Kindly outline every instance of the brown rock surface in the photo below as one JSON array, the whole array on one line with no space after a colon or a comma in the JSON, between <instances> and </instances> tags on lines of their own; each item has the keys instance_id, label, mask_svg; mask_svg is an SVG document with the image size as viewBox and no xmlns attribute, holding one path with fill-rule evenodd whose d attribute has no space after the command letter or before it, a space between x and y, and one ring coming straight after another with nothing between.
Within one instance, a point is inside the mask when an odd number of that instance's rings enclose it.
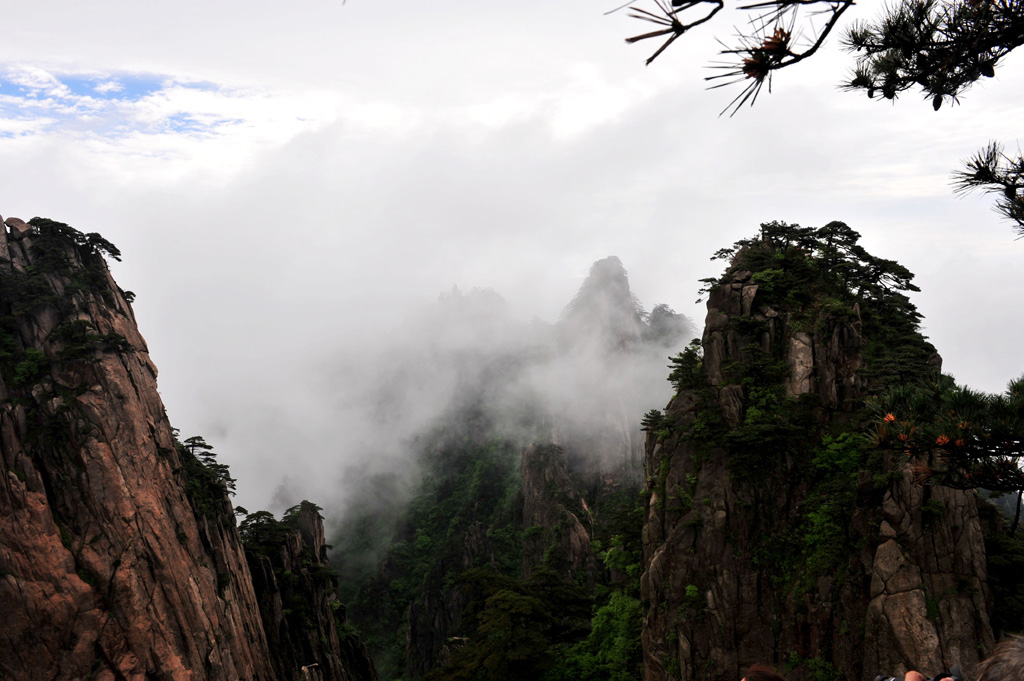
<instances>
[{"instance_id":1,"label":"brown rock surface","mask_svg":"<svg viewBox=\"0 0 1024 681\"><path fill-rule=\"evenodd\" d=\"M99 259L81 246L59 245L33 232L16 241L1 239L3 262L5 341L17 365L7 364L0 385L0 515L0 677L14 679L271 679L267 648L237 531L225 495L219 513L208 517L197 514L184 491L181 462L156 387L156 373L129 306ZM45 272L46 249L59 248L67 266ZM50 298L26 303L23 291L45 284ZM75 338L60 332L69 328L89 330ZM91 284L80 283L88 270L94 277ZM87 324L68 328L68 321Z\"/></svg>"},{"instance_id":2,"label":"brown rock surface","mask_svg":"<svg viewBox=\"0 0 1024 681\"><path fill-rule=\"evenodd\" d=\"M11 230L9 235L11 240L19 240L29 233L32 227L19 218L12 217L4 221L0 221L7 225Z\"/></svg>"},{"instance_id":3,"label":"brown rock surface","mask_svg":"<svg viewBox=\"0 0 1024 681\"><path fill-rule=\"evenodd\" d=\"M261 680L303 678L300 668L283 677L275 670L252 581L225 488L219 482L200 479L195 470L207 470L177 446L156 387L157 374L126 298L111 278L101 255L118 253L97 234L83 234L52 221L7 219L11 232L0 227L0 679L14 681L90 679L103 681L200 680ZM305 518L295 548L310 546L322 563L323 539L319 518ZM321 631L334 632L333 620ZM322 678L348 679L342 673Z\"/></svg>"}]
</instances>

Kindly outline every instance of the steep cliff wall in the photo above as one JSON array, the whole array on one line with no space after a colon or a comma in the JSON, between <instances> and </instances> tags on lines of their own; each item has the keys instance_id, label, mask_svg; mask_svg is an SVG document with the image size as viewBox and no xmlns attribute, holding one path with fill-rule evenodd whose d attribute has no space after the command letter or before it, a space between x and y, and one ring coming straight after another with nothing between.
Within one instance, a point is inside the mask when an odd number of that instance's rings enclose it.
<instances>
[{"instance_id":1,"label":"steep cliff wall","mask_svg":"<svg viewBox=\"0 0 1024 681\"><path fill-rule=\"evenodd\" d=\"M69 238L62 226L44 223L34 228L10 219L11 233L1 232L5 366L0 387L0 437L2 441L0 504L5 519L0 525L0 620L0 670L13 679L130 678L272 679L269 656L238 536L224 499L210 516L198 516L184 490L183 467L156 388L156 373L125 296L110 277L101 258L101 241Z\"/></svg>"},{"instance_id":2,"label":"steep cliff wall","mask_svg":"<svg viewBox=\"0 0 1024 681\"><path fill-rule=\"evenodd\" d=\"M534 568L544 564L569 582L580 578L592 587L597 576L597 567L591 543L593 532L593 521L589 509L570 478L563 452L559 446L530 444L524 451L521 464L524 504L523 575L529 579Z\"/></svg>"},{"instance_id":3,"label":"steep cliff wall","mask_svg":"<svg viewBox=\"0 0 1024 681\"><path fill-rule=\"evenodd\" d=\"M0 644L0 678L20 681L63 679L133 680L154 679L262 680L302 678L301 669L288 669L269 647L259 605L227 494L226 468L208 465L175 440L156 389L156 372L129 305L130 297L111 278L102 256L118 257L117 249L96 234L84 234L60 223L35 218L29 225L12 217L0 231ZM333 619L318 606L313 636L332 636L328 643L339 649ZM307 522L317 560L322 563L322 526ZM351 679L338 671L322 678Z\"/></svg>"},{"instance_id":4,"label":"steep cliff wall","mask_svg":"<svg viewBox=\"0 0 1024 681\"><path fill-rule=\"evenodd\" d=\"M286 513L283 521L278 522L263 514L249 516L241 525L257 599L273 656L276 678L299 681L373 681L376 676L366 648L347 624L344 607L336 597L337 574L328 567L323 521L316 506L304 500L300 505Z\"/></svg>"},{"instance_id":5,"label":"steep cliff wall","mask_svg":"<svg viewBox=\"0 0 1024 681\"><path fill-rule=\"evenodd\" d=\"M809 255L810 247L768 241L748 245L735 256L733 268L711 290L702 349L681 358L673 376L679 391L663 415L651 419L646 464L650 494L644 529L645 573L641 582L645 608L643 637L647 680L737 678L755 661L785 667L790 678L869 679L880 673L899 674L911 668L939 671L957 663L968 669L991 646L983 540L973 493L915 484L907 457L869 451L858 434L864 420L859 409L869 389L878 389L902 375L923 377L937 362L916 331L912 310L901 312L906 298L858 296L825 286L836 281L823 264ZM909 340L881 336L883 314L896 313ZM803 270L802 289L772 285Z\"/></svg>"}]
</instances>

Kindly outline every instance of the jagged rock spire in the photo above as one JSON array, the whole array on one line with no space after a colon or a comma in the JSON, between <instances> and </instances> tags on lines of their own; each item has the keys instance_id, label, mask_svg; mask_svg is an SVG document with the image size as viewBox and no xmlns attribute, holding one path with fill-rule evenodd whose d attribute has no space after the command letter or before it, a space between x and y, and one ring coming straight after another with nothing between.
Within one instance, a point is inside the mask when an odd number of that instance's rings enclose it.
<instances>
[{"instance_id":1,"label":"jagged rock spire","mask_svg":"<svg viewBox=\"0 0 1024 681\"><path fill-rule=\"evenodd\" d=\"M616 351L632 349L641 341L645 327L642 308L630 290L627 273L620 260L613 255L593 263L587 278L563 313L561 324L563 331L563 342L570 346L591 343L606 351Z\"/></svg>"}]
</instances>

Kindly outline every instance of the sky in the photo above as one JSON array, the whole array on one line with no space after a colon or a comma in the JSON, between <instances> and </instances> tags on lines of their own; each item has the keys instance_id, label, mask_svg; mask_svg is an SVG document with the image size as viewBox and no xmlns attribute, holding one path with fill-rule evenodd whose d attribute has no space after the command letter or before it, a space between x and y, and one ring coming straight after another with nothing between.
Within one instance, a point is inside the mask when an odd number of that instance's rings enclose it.
<instances>
[{"instance_id":1,"label":"sky","mask_svg":"<svg viewBox=\"0 0 1024 681\"><path fill-rule=\"evenodd\" d=\"M836 45L776 77L772 93L733 117L719 115L738 90L704 90L720 37L727 41L745 16L732 10L644 66L657 44L626 45L622 39L650 28L597 0L531 0L512 3L306 0L288 4L261 0L175 3L39 0L7 8L0 52L0 215L25 219L40 215L105 235L124 255L112 268L119 285L136 293L135 313L160 373L159 384L171 420L184 436L203 434L238 479L238 502L250 508L281 507L284 488L317 500L334 495L345 467L394 449L403 435L361 418L361 390L386 368L388 354L417 346L420 316L444 291L494 289L517 319L555 322L596 260L616 254L628 270L633 292L647 309L662 302L702 323L698 280L721 272L709 256L772 219L816 227L838 218L860 232L870 253L898 260L916 274L925 332L944 357L944 369L975 389L997 392L1024 370L1021 354L1024 245L983 195L953 196L950 171L993 138L1018 149L1024 112L1024 57L1014 54L986 81L938 112L912 92L893 105L836 89L852 62ZM871 0L853 7L856 18L872 18L882 5Z\"/></svg>"}]
</instances>

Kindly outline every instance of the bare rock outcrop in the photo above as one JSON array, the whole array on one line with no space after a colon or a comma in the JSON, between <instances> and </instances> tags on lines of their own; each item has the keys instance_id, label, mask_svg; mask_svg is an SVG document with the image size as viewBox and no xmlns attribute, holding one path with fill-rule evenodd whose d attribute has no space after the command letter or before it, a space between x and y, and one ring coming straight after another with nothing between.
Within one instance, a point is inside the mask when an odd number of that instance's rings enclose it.
<instances>
[{"instance_id":1,"label":"bare rock outcrop","mask_svg":"<svg viewBox=\"0 0 1024 681\"><path fill-rule=\"evenodd\" d=\"M914 484L911 463L886 459L873 470L850 471L829 486L807 469L843 465L812 457L830 442L839 457L847 441L822 440L830 429L853 420L867 390L864 330L858 305L804 308L800 320L762 303L751 271L733 271L710 293L703 345L702 387L681 389L664 414L670 430L649 434L645 467L650 492L643 535L646 567L641 586L645 606L643 640L647 681L739 678L747 666L755 662L793 666L788 678L799 680L826 671L857 681L883 673L898 675L911 668L943 670L956 663L968 669L992 646L983 540L973 493ZM778 395L767 388L774 371L781 371Z\"/></svg>"},{"instance_id":2,"label":"bare rock outcrop","mask_svg":"<svg viewBox=\"0 0 1024 681\"><path fill-rule=\"evenodd\" d=\"M288 512L283 522L267 521L251 529L243 522L247 535L246 552L277 678L293 681L374 681L376 677L368 652L358 637L348 631L345 609L336 596L336 574L328 565L322 517L314 504L305 501Z\"/></svg>"},{"instance_id":3,"label":"bare rock outcrop","mask_svg":"<svg viewBox=\"0 0 1024 681\"><path fill-rule=\"evenodd\" d=\"M864 561L865 573L870 575L870 590L865 629L865 667L904 670L911 664L930 669L950 669L954 664L971 665L979 661L978 650L990 650L994 642L989 624L984 541L975 500L971 494L942 487L922 487L905 478L884 493L880 514L874 513L872 520L878 523L877 547L870 562Z\"/></svg>"},{"instance_id":4,"label":"bare rock outcrop","mask_svg":"<svg viewBox=\"0 0 1024 681\"><path fill-rule=\"evenodd\" d=\"M269 656L240 542L225 495L209 515L198 514L185 490L182 462L156 388L156 372L125 296L110 277L99 251L107 245L95 235L75 235L64 226L46 221L28 232L12 221L18 239L0 233L4 366L0 394L0 516L0 677L16 679L142 679L147 678L272 679Z\"/></svg>"},{"instance_id":5,"label":"bare rock outcrop","mask_svg":"<svg viewBox=\"0 0 1024 681\"><path fill-rule=\"evenodd\" d=\"M0 679L16 681L91 679L102 681L199 680L251 681L304 678L302 669L284 670L268 645L261 610L223 479L176 440L157 391L157 371L136 326L128 295L115 284L102 257L118 257L116 248L97 234L83 234L61 223L36 218L27 223L10 217L0 232ZM282 557L307 560L314 571L323 564L323 529L315 512L300 517L300 529ZM333 636L329 643L340 648L326 595L315 607L316 635ZM368 678L346 675L324 665L315 679Z\"/></svg>"},{"instance_id":6,"label":"bare rock outcrop","mask_svg":"<svg viewBox=\"0 0 1024 681\"><path fill-rule=\"evenodd\" d=\"M570 582L581 572L588 584L593 584L596 572L596 564L591 542L593 527L589 509L570 478L562 449L556 445L541 445L531 444L524 451L521 464L524 500L523 513L524 539L523 555L524 575L528 579L535 568L544 564Z\"/></svg>"},{"instance_id":7,"label":"bare rock outcrop","mask_svg":"<svg viewBox=\"0 0 1024 681\"><path fill-rule=\"evenodd\" d=\"M703 337L704 367L709 382L720 388L730 385L730 369L752 360L751 348L757 348L766 354L782 354L790 371L785 383L788 395L817 394L825 408L848 410L855 399L862 394L866 381L856 373L862 365L861 349L864 345L859 309L855 304L842 316L828 311L819 311L810 325L814 332L793 328L790 320L769 306L756 304L757 284L753 283L751 271L741 270L730 274L730 283L718 287L710 293ZM751 336L744 332L744 326L758 329Z\"/></svg>"}]
</instances>

